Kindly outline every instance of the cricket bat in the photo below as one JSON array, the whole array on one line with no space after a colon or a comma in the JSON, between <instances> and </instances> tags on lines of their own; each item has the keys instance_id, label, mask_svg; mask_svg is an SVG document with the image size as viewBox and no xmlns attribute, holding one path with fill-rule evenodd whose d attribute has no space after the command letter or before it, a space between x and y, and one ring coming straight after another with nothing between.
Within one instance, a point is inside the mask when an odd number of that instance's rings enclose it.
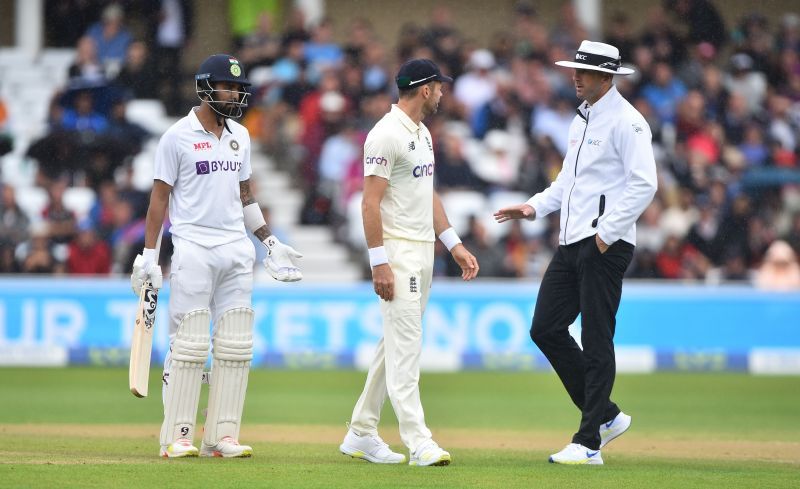
<instances>
[{"instance_id":1,"label":"cricket bat","mask_svg":"<svg viewBox=\"0 0 800 489\"><path fill-rule=\"evenodd\" d=\"M148 388L153 336L158 296L158 290L153 287L151 281L146 281L143 285L140 293L136 317L133 330L130 353L129 374L129 387L132 394L137 397L142 398L148 396ZM159 256L163 231L163 226L159 233L156 245L156 264Z\"/></svg>"}]
</instances>

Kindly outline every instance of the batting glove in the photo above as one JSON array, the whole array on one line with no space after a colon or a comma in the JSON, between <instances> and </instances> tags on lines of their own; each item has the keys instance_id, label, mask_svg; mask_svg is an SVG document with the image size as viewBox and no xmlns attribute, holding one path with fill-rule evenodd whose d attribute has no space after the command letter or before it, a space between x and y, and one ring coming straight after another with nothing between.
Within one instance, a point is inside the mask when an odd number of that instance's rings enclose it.
<instances>
[{"instance_id":1,"label":"batting glove","mask_svg":"<svg viewBox=\"0 0 800 489\"><path fill-rule=\"evenodd\" d=\"M163 284L162 270L155 260L155 249L144 249L142 254L137 255L133 264L133 270L131 276L131 286L134 294L138 297L145 282L149 281L156 290L160 289Z\"/></svg>"},{"instance_id":2,"label":"batting glove","mask_svg":"<svg viewBox=\"0 0 800 489\"><path fill-rule=\"evenodd\" d=\"M268 251L268 256L263 262L264 266L274 279L285 282L294 282L302 279L302 274L299 268L295 264L293 259L301 258L303 255L287 245L280 242L274 235L271 235L263 241Z\"/></svg>"}]
</instances>

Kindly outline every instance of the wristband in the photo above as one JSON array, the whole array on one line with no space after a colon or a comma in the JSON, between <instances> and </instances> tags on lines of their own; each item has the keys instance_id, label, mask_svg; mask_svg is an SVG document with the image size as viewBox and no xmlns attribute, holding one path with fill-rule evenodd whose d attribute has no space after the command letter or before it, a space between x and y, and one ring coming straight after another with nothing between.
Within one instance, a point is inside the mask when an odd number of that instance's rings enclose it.
<instances>
[{"instance_id":1,"label":"wristband","mask_svg":"<svg viewBox=\"0 0 800 489\"><path fill-rule=\"evenodd\" d=\"M368 249L370 265L372 267L388 263L388 259L384 245L377 247Z\"/></svg>"},{"instance_id":2,"label":"wristband","mask_svg":"<svg viewBox=\"0 0 800 489\"><path fill-rule=\"evenodd\" d=\"M156 251L157 250L153 249L144 248L142 254L143 259L145 263L155 263L156 259Z\"/></svg>"},{"instance_id":3,"label":"wristband","mask_svg":"<svg viewBox=\"0 0 800 489\"><path fill-rule=\"evenodd\" d=\"M262 212L258 204L256 202L249 204L243 208L243 214L245 227L248 231L253 232L266 225Z\"/></svg>"},{"instance_id":4,"label":"wristband","mask_svg":"<svg viewBox=\"0 0 800 489\"><path fill-rule=\"evenodd\" d=\"M453 247L454 247L462 242L452 226L444 231L439 235L439 238L448 250L451 251Z\"/></svg>"}]
</instances>

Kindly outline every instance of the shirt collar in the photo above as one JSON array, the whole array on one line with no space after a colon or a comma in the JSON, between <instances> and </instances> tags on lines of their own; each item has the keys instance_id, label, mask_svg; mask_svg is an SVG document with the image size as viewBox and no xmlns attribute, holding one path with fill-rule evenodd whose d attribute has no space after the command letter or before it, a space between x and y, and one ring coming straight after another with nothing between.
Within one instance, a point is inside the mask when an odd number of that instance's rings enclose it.
<instances>
[{"instance_id":1,"label":"shirt collar","mask_svg":"<svg viewBox=\"0 0 800 489\"><path fill-rule=\"evenodd\" d=\"M188 115L189 119L189 123L192 130L197 131L207 132L197 117L196 112L200 107L193 107L190 111ZM231 134L233 133L227 123L227 118L223 118L223 127Z\"/></svg>"},{"instance_id":2,"label":"shirt collar","mask_svg":"<svg viewBox=\"0 0 800 489\"><path fill-rule=\"evenodd\" d=\"M409 132L414 133L420 130L420 126L414 123L406 113L396 104L392 104L391 113L400 120L400 121L406 128Z\"/></svg>"}]
</instances>

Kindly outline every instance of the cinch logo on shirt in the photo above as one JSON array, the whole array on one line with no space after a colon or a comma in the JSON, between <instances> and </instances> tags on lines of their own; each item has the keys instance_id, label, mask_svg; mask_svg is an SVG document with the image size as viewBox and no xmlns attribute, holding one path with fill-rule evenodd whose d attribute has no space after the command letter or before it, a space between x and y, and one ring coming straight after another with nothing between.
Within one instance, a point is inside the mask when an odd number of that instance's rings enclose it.
<instances>
[{"instance_id":1,"label":"cinch logo on shirt","mask_svg":"<svg viewBox=\"0 0 800 489\"><path fill-rule=\"evenodd\" d=\"M233 161L198 161L196 164L196 170L198 175L210 174L211 172L224 171L238 172L241 167L241 162Z\"/></svg>"},{"instance_id":2,"label":"cinch logo on shirt","mask_svg":"<svg viewBox=\"0 0 800 489\"><path fill-rule=\"evenodd\" d=\"M370 157L365 157L364 161L366 165L370 165L373 164L378 165L387 166L388 162L386 158L379 156L368 156Z\"/></svg>"},{"instance_id":3,"label":"cinch logo on shirt","mask_svg":"<svg viewBox=\"0 0 800 489\"><path fill-rule=\"evenodd\" d=\"M208 150L212 149L212 144L209 142L201 142L199 143L193 143L195 152L196 151L204 150Z\"/></svg>"},{"instance_id":4,"label":"cinch logo on shirt","mask_svg":"<svg viewBox=\"0 0 800 489\"><path fill-rule=\"evenodd\" d=\"M415 167L412 172L413 176L416 178L431 176L433 176L434 172L434 163L430 163L426 165L419 165Z\"/></svg>"}]
</instances>

